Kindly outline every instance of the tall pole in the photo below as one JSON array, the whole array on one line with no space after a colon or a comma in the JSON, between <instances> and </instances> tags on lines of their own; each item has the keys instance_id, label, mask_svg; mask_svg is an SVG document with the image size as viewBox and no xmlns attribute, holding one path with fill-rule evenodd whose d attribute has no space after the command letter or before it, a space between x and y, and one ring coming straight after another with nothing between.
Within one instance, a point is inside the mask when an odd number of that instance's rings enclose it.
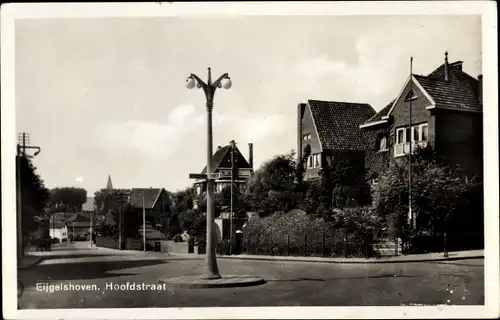
<instances>
[{"instance_id":1,"label":"tall pole","mask_svg":"<svg viewBox=\"0 0 500 320\"><path fill-rule=\"evenodd\" d=\"M412 72L413 56L410 59L410 88L409 111L409 135L410 133L409 142L409 149L408 158L409 166L408 164L409 186L409 213L410 221L412 229L415 229L415 221L412 209L412 194L411 196L412 190L412 140L413 136L412 119L412 102L413 98L412 87L412 76L413 76Z\"/></svg>"},{"instance_id":2,"label":"tall pole","mask_svg":"<svg viewBox=\"0 0 500 320\"><path fill-rule=\"evenodd\" d=\"M120 203L119 201L119 250L122 250L122 208L121 199L119 199Z\"/></svg>"},{"instance_id":3,"label":"tall pole","mask_svg":"<svg viewBox=\"0 0 500 320\"><path fill-rule=\"evenodd\" d=\"M22 205L23 201L22 200L21 165L21 146L17 143L17 150L16 163L17 167L16 174L17 185L16 183L17 191L17 231L18 253L17 255L18 259L18 263L20 263L24 255L24 250L22 230L22 212L23 210Z\"/></svg>"},{"instance_id":4,"label":"tall pole","mask_svg":"<svg viewBox=\"0 0 500 320\"><path fill-rule=\"evenodd\" d=\"M146 252L146 221L145 216L146 218L145 202L145 198L143 193L143 244L144 252Z\"/></svg>"},{"instance_id":5,"label":"tall pole","mask_svg":"<svg viewBox=\"0 0 500 320\"><path fill-rule=\"evenodd\" d=\"M234 211L233 204L234 184L234 154L234 149L235 145L233 140L231 143L231 176L230 195L231 199L230 200L230 239L229 252L230 256L232 254L233 240L233 209Z\"/></svg>"},{"instance_id":6,"label":"tall pole","mask_svg":"<svg viewBox=\"0 0 500 320\"><path fill-rule=\"evenodd\" d=\"M212 168L213 146L212 115L213 107L213 103L212 99L207 99L206 103L207 117L207 233L206 237L207 247L207 251L205 268L201 278L208 279L215 279L221 277L217 266L215 250L214 225L214 212L213 189ZM208 67L208 83L211 84L211 71Z\"/></svg>"},{"instance_id":7,"label":"tall pole","mask_svg":"<svg viewBox=\"0 0 500 320\"><path fill-rule=\"evenodd\" d=\"M200 278L207 279L216 279L221 278L218 268L216 258L215 230L214 227L215 223L214 218L214 204L212 166L213 149L212 116L214 95L217 88L224 88L229 89L231 86L231 82L227 73L220 76L216 81L212 82L211 73L211 68L208 68L208 79L206 83L194 74L191 74L186 81L186 86L191 90L196 85L204 91L206 99L207 121L207 168L206 172L207 186L207 233L206 237L207 247L204 271ZM227 80L223 85L223 80Z\"/></svg>"}]
</instances>

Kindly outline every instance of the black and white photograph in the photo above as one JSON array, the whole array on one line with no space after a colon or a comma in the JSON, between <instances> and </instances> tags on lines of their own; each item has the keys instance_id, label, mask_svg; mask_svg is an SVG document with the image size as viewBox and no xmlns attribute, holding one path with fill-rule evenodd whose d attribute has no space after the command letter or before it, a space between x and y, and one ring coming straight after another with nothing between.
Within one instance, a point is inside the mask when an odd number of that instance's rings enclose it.
<instances>
[{"instance_id":1,"label":"black and white photograph","mask_svg":"<svg viewBox=\"0 0 500 320\"><path fill-rule=\"evenodd\" d=\"M62 318L66 319L241 318L497 318L499 314L498 113L497 15L494 1L376 2L349 2L64 3L8 4L1 7L2 234L3 312L6 319Z\"/></svg>"}]
</instances>

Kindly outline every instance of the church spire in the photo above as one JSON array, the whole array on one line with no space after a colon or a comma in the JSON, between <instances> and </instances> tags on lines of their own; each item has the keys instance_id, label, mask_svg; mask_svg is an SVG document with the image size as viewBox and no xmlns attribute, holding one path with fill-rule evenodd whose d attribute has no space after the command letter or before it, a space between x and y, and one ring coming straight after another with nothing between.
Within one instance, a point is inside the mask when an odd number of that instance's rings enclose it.
<instances>
[{"instance_id":1,"label":"church spire","mask_svg":"<svg viewBox=\"0 0 500 320\"><path fill-rule=\"evenodd\" d=\"M111 190L113 189L111 178L110 174L109 176L108 174L108 179L106 189Z\"/></svg>"}]
</instances>

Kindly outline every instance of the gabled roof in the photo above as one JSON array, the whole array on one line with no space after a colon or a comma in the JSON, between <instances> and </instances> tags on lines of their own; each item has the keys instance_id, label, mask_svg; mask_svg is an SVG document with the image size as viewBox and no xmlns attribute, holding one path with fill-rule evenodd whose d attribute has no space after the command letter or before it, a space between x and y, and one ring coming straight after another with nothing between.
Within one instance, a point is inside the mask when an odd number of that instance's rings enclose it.
<instances>
[{"instance_id":1,"label":"gabled roof","mask_svg":"<svg viewBox=\"0 0 500 320\"><path fill-rule=\"evenodd\" d=\"M358 127L364 122L375 115L375 111L369 104L359 103L339 102L329 101L309 100L308 103L316 128L322 148L328 150L366 150L367 133L362 130Z\"/></svg>"},{"instance_id":2,"label":"gabled roof","mask_svg":"<svg viewBox=\"0 0 500 320\"><path fill-rule=\"evenodd\" d=\"M457 110L458 111L482 111L482 105L478 98L478 91L479 81L466 73L462 71L462 61L458 61L448 64L448 82L445 78L445 67L444 63L426 76L414 74L408 80L412 79L424 92L424 94L430 98L435 105L431 107ZM362 127L374 125L385 121L392 111L397 98L392 103L380 110L377 115L371 118L362 125Z\"/></svg>"},{"instance_id":3,"label":"gabled roof","mask_svg":"<svg viewBox=\"0 0 500 320\"><path fill-rule=\"evenodd\" d=\"M88 211L86 212L94 211L94 198L92 197L87 197L86 201L82 206L82 211Z\"/></svg>"},{"instance_id":4,"label":"gabled roof","mask_svg":"<svg viewBox=\"0 0 500 320\"><path fill-rule=\"evenodd\" d=\"M218 167L220 163L228 152L229 152L230 148L230 145L227 145L217 149L212 158L212 171L215 171ZM207 170L206 166L205 166L202 171L202 174L206 174L206 170Z\"/></svg>"},{"instance_id":5,"label":"gabled roof","mask_svg":"<svg viewBox=\"0 0 500 320\"><path fill-rule=\"evenodd\" d=\"M384 119L387 115L395 101L396 100L392 100L392 101L378 112L373 116L367 120L364 124L369 123L375 123L379 121L383 121Z\"/></svg>"},{"instance_id":6,"label":"gabled roof","mask_svg":"<svg viewBox=\"0 0 500 320\"><path fill-rule=\"evenodd\" d=\"M441 74L435 71L428 76L414 75L416 79L430 96L434 99L437 107L447 107L465 111L473 109L480 111L483 107L478 98L478 89L479 81L464 72L463 71L451 68L449 75L449 81L445 81L444 77L437 76Z\"/></svg>"},{"instance_id":7,"label":"gabled roof","mask_svg":"<svg viewBox=\"0 0 500 320\"><path fill-rule=\"evenodd\" d=\"M84 215L80 214L73 215L70 219L66 220L66 225L68 225L70 227L90 227L90 219Z\"/></svg>"},{"instance_id":8,"label":"gabled roof","mask_svg":"<svg viewBox=\"0 0 500 320\"><path fill-rule=\"evenodd\" d=\"M130 195L130 204L135 208L143 208L143 204L146 209L153 209L161 194L166 189L160 188L132 188Z\"/></svg>"},{"instance_id":9,"label":"gabled roof","mask_svg":"<svg viewBox=\"0 0 500 320\"><path fill-rule=\"evenodd\" d=\"M231 149L231 145L227 145L217 149L212 158L212 170L213 172L217 172L226 156L230 153ZM243 156L237 146L235 144L235 151L238 155L239 153L238 160L238 167L241 168L251 168L250 164L248 162ZM202 174L206 174L206 166L202 169Z\"/></svg>"}]
</instances>

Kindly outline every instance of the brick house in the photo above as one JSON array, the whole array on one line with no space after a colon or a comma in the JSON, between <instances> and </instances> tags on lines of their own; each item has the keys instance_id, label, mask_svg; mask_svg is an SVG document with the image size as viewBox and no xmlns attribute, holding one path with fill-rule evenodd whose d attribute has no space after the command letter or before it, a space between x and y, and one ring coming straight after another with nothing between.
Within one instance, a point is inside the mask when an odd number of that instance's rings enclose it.
<instances>
[{"instance_id":1,"label":"brick house","mask_svg":"<svg viewBox=\"0 0 500 320\"><path fill-rule=\"evenodd\" d=\"M365 154L369 133L358 127L377 113L369 104L311 100L307 102L298 104L298 120L297 153L298 159L302 159L304 148L309 144L311 153L306 162L305 180L318 179L322 170L326 165L333 167L340 161L349 161L351 165L358 168L360 183L364 182Z\"/></svg>"},{"instance_id":2,"label":"brick house","mask_svg":"<svg viewBox=\"0 0 500 320\"><path fill-rule=\"evenodd\" d=\"M171 200L167 191L163 188L134 188L130 190L129 200L132 210L138 211L142 214L144 207L145 211L146 219L159 227L161 221L167 218L171 213Z\"/></svg>"},{"instance_id":3,"label":"brick house","mask_svg":"<svg viewBox=\"0 0 500 320\"><path fill-rule=\"evenodd\" d=\"M249 142L249 157L248 162L244 157L236 145L234 139L229 145L223 146L218 146L217 149L212 158L212 170L214 174L218 175L214 183L214 191L219 192L231 185L231 171L234 170L233 179L234 177L235 188L237 188L248 180L251 176L253 172L253 144ZM198 195L202 194L206 188L206 182L203 180L197 180L194 184ZM202 174L206 174L206 165L202 171ZM232 167L232 158L234 161L234 167Z\"/></svg>"},{"instance_id":4,"label":"brick house","mask_svg":"<svg viewBox=\"0 0 500 320\"><path fill-rule=\"evenodd\" d=\"M483 159L482 122L482 75L477 79L469 75L462 70L462 60L449 64L446 52L444 63L426 76L413 74L404 83L398 96L389 104L362 124L360 128L370 133L366 157L369 175L375 181L379 173L393 161L410 153L410 137L412 142L412 153L418 145L424 147L428 145L432 146L437 154L450 166L459 165L468 175L482 181ZM412 110L411 122L412 130L410 131L409 111L410 101Z\"/></svg>"}]
</instances>

